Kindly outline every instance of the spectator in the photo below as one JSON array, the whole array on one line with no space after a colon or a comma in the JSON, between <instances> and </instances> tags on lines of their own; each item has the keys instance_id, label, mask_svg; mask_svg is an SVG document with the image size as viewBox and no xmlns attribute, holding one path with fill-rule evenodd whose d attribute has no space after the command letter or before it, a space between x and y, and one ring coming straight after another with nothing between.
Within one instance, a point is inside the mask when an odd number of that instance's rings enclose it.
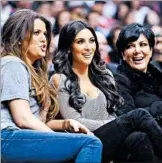
<instances>
[{"instance_id":1,"label":"spectator","mask_svg":"<svg viewBox=\"0 0 162 163\"><path fill-rule=\"evenodd\" d=\"M162 71L162 27L160 26L154 25L156 26L152 26L152 30L154 31L155 35L155 44L153 54L153 59L152 63Z\"/></svg>"},{"instance_id":2,"label":"spectator","mask_svg":"<svg viewBox=\"0 0 162 163\"><path fill-rule=\"evenodd\" d=\"M48 163L53 162L60 162L74 159L77 162L100 162L101 158L102 146L100 141L84 126L76 121L68 119L66 120L54 120L55 115L58 113L58 106L55 97L56 93L54 89L51 89L50 85L48 84L47 71L46 55L48 55L51 36L51 27L49 21L42 16L30 10L24 9L18 11L11 16L9 18L4 25L2 32L2 41L4 48L2 52L1 65L1 119L1 135L2 141L1 140L2 149L1 147L2 161L10 163L15 162L33 162L37 163L44 162ZM66 130L70 132L78 132L76 133L55 132L52 130L62 131ZM84 133L86 134L79 134L79 132Z\"/></svg>"},{"instance_id":3,"label":"spectator","mask_svg":"<svg viewBox=\"0 0 162 163\"><path fill-rule=\"evenodd\" d=\"M99 45L99 50L101 55L101 59L107 64L110 62L109 53L109 49L110 51L106 37L105 37L103 33L102 35L102 33L97 31L96 34Z\"/></svg>"},{"instance_id":4,"label":"spectator","mask_svg":"<svg viewBox=\"0 0 162 163\"><path fill-rule=\"evenodd\" d=\"M124 114L124 113L137 108L143 108L149 111L152 115L159 123L162 128L162 85L161 81L162 77L162 73L157 68L150 64L150 61L154 47L155 41L154 34L149 27L143 26L137 23L133 23L124 27L121 31L118 38L117 43L117 47L120 54L122 58L122 64L118 68L118 74L116 74L116 80L118 84L120 93L124 97L125 101L125 107L121 107L118 111L118 115Z\"/></svg>"}]
</instances>

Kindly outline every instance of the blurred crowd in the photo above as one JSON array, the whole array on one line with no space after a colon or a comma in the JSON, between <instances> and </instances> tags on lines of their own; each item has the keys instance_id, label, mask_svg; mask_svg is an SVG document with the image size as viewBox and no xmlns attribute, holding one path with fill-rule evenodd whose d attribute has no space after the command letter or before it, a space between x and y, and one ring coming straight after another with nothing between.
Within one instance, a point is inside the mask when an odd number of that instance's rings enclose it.
<instances>
[{"instance_id":1,"label":"blurred crowd","mask_svg":"<svg viewBox=\"0 0 162 163\"><path fill-rule=\"evenodd\" d=\"M120 58L116 49L116 41L119 33L122 27L128 24L135 22L142 24L148 25L154 31L156 38L156 43L154 51L153 59L162 62L162 2L158 1L141 1L137 0L127 1L120 0L98 1L8 1L2 0L1 15L1 28L6 20L12 13L21 8L29 8L43 15L51 22L53 31L53 37L51 47L51 56L49 56L49 65L51 65L53 55L57 47L60 29L68 22L71 20L80 20L85 21L94 28L97 34L99 42L101 55L104 60L112 71L115 71L116 67L120 63ZM53 68L49 66L49 69L53 70Z\"/></svg>"}]
</instances>

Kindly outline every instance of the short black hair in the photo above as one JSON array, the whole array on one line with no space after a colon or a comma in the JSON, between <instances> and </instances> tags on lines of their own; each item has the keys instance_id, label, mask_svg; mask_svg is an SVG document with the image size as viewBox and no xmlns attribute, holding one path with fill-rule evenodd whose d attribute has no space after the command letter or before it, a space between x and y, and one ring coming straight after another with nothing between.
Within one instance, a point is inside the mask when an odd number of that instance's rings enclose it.
<instances>
[{"instance_id":1,"label":"short black hair","mask_svg":"<svg viewBox=\"0 0 162 163\"><path fill-rule=\"evenodd\" d=\"M150 48L152 48L153 50L155 43L155 36L153 32L150 27L146 26L136 23L132 23L127 25L123 28L121 30L118 38L117 41L116 45L120 55L122 55L122 54L127 46L130 42L133 42L137 40L141 34L144 34L147 39L149 43Z\"/></svg>"}]
</instances>

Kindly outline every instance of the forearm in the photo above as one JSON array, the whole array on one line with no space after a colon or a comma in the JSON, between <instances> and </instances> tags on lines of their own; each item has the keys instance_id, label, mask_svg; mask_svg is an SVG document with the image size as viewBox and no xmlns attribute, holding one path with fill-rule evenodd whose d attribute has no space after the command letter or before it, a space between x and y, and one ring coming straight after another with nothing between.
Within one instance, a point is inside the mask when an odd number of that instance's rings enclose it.
<instances>
[{"instance_id":1,"label":"forearm","mask_svg":"<svg viewBox=\"0 0 162 163\"><path fill-rule=\"evenodd\" d=\"M58 130L62 131L66 129L65 128L64 125L65 127L64 123L65 125L65 120L51 120L45 124L51 129L54 130Z\"/></svg>"},{"instance_id":2,"label":"forearm","mask_svg":"<svg viewBox=\"0 0 162 163\"><path fill-rule=\"evenodd\" d=\"M21 128L26 128L40 131L49 132L53 132L49 127L33 115L32 115L28 117L26 116L21 118L19 122L16 124Z\"/></svg>"}]
</instances>

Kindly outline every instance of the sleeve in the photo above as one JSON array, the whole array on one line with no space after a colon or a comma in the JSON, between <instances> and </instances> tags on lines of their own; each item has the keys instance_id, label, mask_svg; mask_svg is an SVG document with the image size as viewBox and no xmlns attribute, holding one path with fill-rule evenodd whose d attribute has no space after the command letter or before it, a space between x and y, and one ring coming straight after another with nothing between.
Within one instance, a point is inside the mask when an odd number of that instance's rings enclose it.
<instances>
[{"instance_id":1,"label":"sleeve","mask_svg":"<svg viewBox=\"0 0 162 163\"><path fill-rule=\"evenodd\" d=\"M118 115L116 116L119 116L128 112L132 110L136 109L134 102L133 95L132 97L131 90L131 83L128 78L125 77L125 76L118 74L116 74L114 75L116 82L119 94L124 98L124 106L123 104L120 108L119 107L115 113Z\"/></svg>"},{"instance_id":2,"label":"sleeve","mask_svg":"<svg viewBox=\"0 0 162 163\"><path fill-rule=\"evenodd\" d=\"M69 101L68 103L69 98L69 94L66 92L59 92L58 95L58 99L57 97L58 101L60 110L60 112L63 118L68 119L74 119L86 126L90 131L93 131L100 127L106 123L110 122L112 120L94 120L88 119L82 116L82 114L78 112L72 107L69 106Z\"/></svg>"},{"instance_id":3,"label":"sleeve","mask_svg":"<svg viewBox=\"0 0 162 163\"><path fill-rule=\"evenodd\" d=\"M29 74L27 68L22 63L16 62L9 62L4 65L1 70L1 102L17 99L22 99L30 101L29 100Z\"/></svg>"}]
</instances>

